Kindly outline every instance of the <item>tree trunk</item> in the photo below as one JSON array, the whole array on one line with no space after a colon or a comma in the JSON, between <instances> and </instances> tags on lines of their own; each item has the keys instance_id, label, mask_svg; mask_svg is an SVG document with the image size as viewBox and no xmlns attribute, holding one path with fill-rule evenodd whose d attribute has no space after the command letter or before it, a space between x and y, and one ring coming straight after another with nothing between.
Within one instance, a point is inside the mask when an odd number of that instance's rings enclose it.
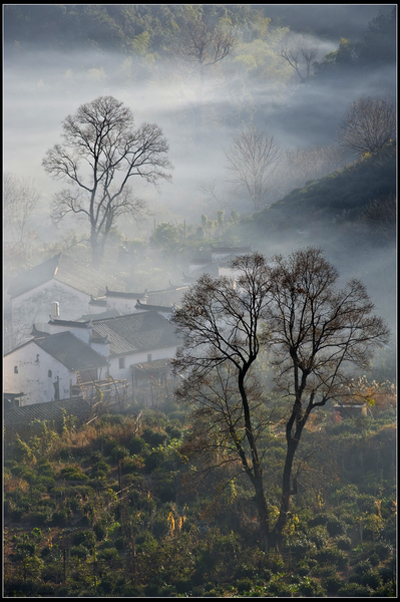
<instances>
[{"instance_id":1,"label":"tree trunk","mask_svg":"<svg viewBox=\"0 0 400 602\"><path fill-rule=\"evenodd\" d=\"M293 493L291 483L292 472L294 457L299 443L299 439L294 437L287 440L287 451L282 482L282 492L280 510L279 516L272 533L271 544L276 547L281 536L282 532L286 525L288 520L288 515L291 503L291 496Z\"/></svg>"},{"instance_id":2,"label":"tree trunk","mask_svg":"<svg viewBox=\"0 0 400 602\"><path fill-rule=\"evenodd\" d=\"M254 481L255 496L256 500L259 523L260 533L260 539L262 547L265 551L268 551L270 545L269 530L269 515L268 508L264 492L262 476L261 474L255 476Z\"/></svg>"}]
</instances>

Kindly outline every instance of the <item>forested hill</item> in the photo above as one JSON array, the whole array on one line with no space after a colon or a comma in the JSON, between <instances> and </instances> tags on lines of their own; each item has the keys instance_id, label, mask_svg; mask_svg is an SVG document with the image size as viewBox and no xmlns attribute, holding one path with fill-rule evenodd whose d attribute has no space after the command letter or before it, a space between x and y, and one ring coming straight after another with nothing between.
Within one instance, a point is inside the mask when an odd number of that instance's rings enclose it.
<instances>
[{"instance_id":1,"label":"forested hill","mask_svg":"<svg viewBox=\"0 0 400 602\"><path fill-rule=\"evenodd\" d=\"M224 5L112 4L98 5L94 4L20 5L4 5L4 16L8 26L4 32L5 45L17 43L19 47L28 47L32 44L71 51L78 47L142 53L143 51L162 52L177 37L183 24L202 13L202 19L214 22L225 19L226 24L241 28L242 32L253 40L263 37L263 19L268 18L273 26L293 28L305 33L336 37L339 29L341 37L356 38L364 31L367 23L376 16L376 5L362 7L364 19L354 18L350 5L314 6L312 22L303 7L290 6L290 10L281 5Z\"/></svg>"},{"instance_id":2,"label":"forested hill","mask_svg":"<svg viewBox=\"0 0 400 602\"><path fill-rule=\"evenodd\" d=\"M294 190L282 199L254 215L242 224L246 237L272 236L277 233L281 237L304 236L304 231L312 228L313 232L329 232L333 236L339 236L344 225L353 229L353 236L362 228L363 232L368 235L369 244L373 240L382 244L394 241L396 221L396 154L394 145L390 145L379 159L369 156L349 164L345 167L318 180L309 182L303 188Z\"/></svg>"}]
</instances>

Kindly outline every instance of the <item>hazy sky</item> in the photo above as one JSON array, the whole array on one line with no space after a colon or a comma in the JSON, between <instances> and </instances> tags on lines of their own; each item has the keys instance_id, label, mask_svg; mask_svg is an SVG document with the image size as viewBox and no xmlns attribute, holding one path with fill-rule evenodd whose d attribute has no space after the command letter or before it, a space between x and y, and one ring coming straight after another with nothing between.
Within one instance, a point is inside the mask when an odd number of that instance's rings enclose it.
<instances>
[{"instance_id":1,"label":"hazy sky","mask_svg":"<svg viewBox=\"0 0 400 602\"><path fill-rule=\"evenodd\" d=\"M142 193L153 208L162 207L166 215L188 217L190 207L197 207L202 197L198 187L203 183L226 185L225 150L241 126L241 115L232 109L229 81L222 89L216 80L207 80L207 102L210 109L209 129L202 138L186 126L196 114L195 83L188 78L181 82L176 77L161 81L140 80L134 60L121 55L94 53L61 53L33 49L4 63L4 88L3 169L20 177L33 179L42 197L42 213L46 216L54 194L63 185L54 181L44 172L41 163L47 149L60 141L61 124L67 115L74 113L81 104L94 100L97 96L109 94L122 101L133 110L137 126L143 122L155 123L161 127L170 145L170 158L175 167L172 184L163 184L158 194L150 186L142 186ZM284 147L330 144L336 125L336 117L354 97L374 89L374 81L370 79L361 90L325 89L300 91L297 84L283 90L267 81L259 81L252 93L258 118L261 113L265 126ZM319 47L320 58L329 51L337 49L342 32L352 18L363 31L370 18L371 10L362 5L344 5L351 8L345 14L338 10L337 35L331 34L311 40ZM303 5L302 10L296 5L297 14L309 18L311 32L314 24L320 28L327 9L322 5ZM212 121L212 107L226 106L233 116L229 122L214 125ZM312 108L312 116L307 116L304 107L312 100L313 108L317 98L324 110L319 117ZM303 112L303 124L296 116L300 107ZM240 81L233 81L232 86L240 85ZM308 123L312 117L312 128Z\"/></svg>"}]
</instances>

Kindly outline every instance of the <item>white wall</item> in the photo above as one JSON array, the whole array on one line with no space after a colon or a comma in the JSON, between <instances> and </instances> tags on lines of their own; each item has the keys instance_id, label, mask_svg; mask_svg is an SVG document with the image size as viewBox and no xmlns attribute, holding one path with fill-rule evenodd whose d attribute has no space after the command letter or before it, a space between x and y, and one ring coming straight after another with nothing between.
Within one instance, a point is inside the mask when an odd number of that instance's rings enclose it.
<instances>
[{"instance_id":1,"label":"white wall","mask_svg":"<svg viewBox=\"0 0 400 602\"><path fill-rule=\"evenodd\" d=\"M12 322L14 346L19 345L29 339L33 324L40 330L48 323L51 310L51 303L56 300L59 304L60 312L60 319L73 320L80 316L88 313L90 296L54 279L37 287L11 300Z\"/></svg>"},{"instance_id":2,"label":"white wall","mask_svg":"<svg viewBox=\"0 0 400 602\"><path fill-rule=\"evenodd\" d=\"M119 357L113 357L109 359L109 374L115 379L125 379L130 382L132 377L130 367L131 365L143 363L148 361L148 355L151 354L151 360L154 360L174 358L176 353L176 346L170 348L151 350L143 352L138 352L123 356L125 360L125 367L121 369L119 367Z\"/></svg>"},{"instance_id":3,"label":"white wall","mask_svg":"<svg viewBox=\"0 0 400 602\"><path fill-rule=\"evenodd\" d=\"M3 358L4 375L3 380L4 391L8 393L25 393L21 400L21 405L29 405L35 403L47 402L55 399L55 389L53 385L58 379L59 385L59 399L70 398L70 386L76 384L76 375L37 345L35 341L31 342L13 351ZM15 365L18 369L18 375L14 371ZM51 377L47 376L51 369Z\"/></svg>"},{"instance_id":4,"label":"white wall","mask_svg":"<svg viewBox=\"0 0 400 602\"><path fill-rule=\"evenodd\" d=\"M75 327L72 325L62 325L54 323L48 323L46 330L52 335L63 332L69 332L77 338L82 341L86 344L89 344L92 330L90 324L86 327Z\"/></svg>"}]
</instances>

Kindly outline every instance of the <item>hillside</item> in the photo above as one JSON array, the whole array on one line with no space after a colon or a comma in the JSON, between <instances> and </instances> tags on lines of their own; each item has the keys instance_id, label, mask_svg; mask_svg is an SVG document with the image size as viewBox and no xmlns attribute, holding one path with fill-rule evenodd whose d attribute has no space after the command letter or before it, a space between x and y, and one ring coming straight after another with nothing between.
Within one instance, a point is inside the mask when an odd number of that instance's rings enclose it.
<instances>
[{"instance_id":1,"label":"hillside","mask_svg":"<svg viewBox=\"0 0 400 602\"><path fill-rule=\"evenodd\" d=\"M327 231L332 235L339 236L345 225L368 234L369 242L371 234L376 241L385 244L395 237L395 203L396 179L396 155L394 147L390 147L378 162L373 156L349 164L344 168L318 180L309 182L303 188L294 190L282 199L254 215L241 225L246 237L273 236L279 232L279 239L304 236L304 229L313 234L324 231L324 238ZM384 240L373 234L380 234L384 225L388 226L387 234ZM373 210L377 205L382 210L375 214Z\"/></svg>"}]
</instances>

